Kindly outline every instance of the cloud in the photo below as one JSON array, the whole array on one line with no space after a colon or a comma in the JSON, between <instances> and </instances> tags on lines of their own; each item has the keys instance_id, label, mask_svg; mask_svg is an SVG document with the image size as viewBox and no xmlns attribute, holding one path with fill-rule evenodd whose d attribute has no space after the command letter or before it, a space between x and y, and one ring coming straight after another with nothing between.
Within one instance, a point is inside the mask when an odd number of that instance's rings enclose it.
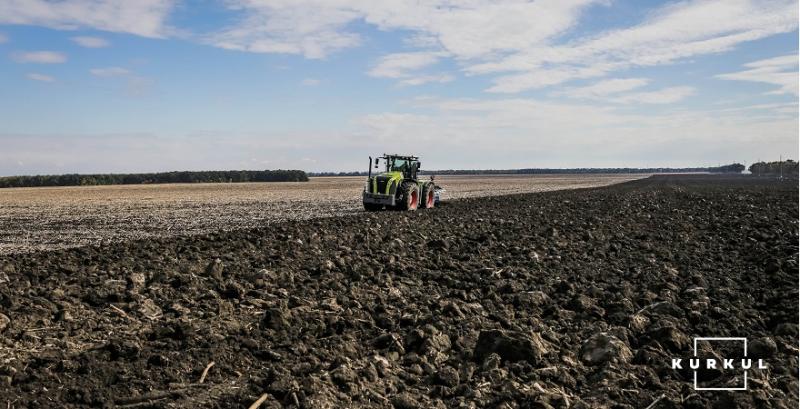
<instances>
[{"instance_id":1,"label":"cloud","mask_svg":"<svg viewBox=\"0 0 800 409\"><path fill-rule=\"evenodd\" d=\"M718 75L715 77L726 80L747 81L765 83L780 86L775 90L768 93L771 94L791 94L798 95L798 54L792 54L751 62L743 65L750 69L738 72Z\"/></svg>"},{"instance_id":2,"label":"cloud","mask_svg":"<svg viewBox=\"0 0 800 409\"><path fill-rule=\"evenodd\" d=\"M584 79L599 78L631 68L674 64L696 56L730 51L742 43L796 30L798 26L796 0L691 0L668 4L652 11L638 24L604 31L597 34L567 37L590 8L609 6L609 0L471 0L466 2L399 0L388 2L353 0L226 0L222 3L234 14L228 25L193 37L199 41L218 47L246 52L296 54L312 59L323 59L336 52L369 42L357 26L366 24L379 30L400 32L409 51L382 56L368 72L372 77L396 79L402 86L451 81L453 74L424 72L426 68L446 60L453 62L467 75L492 75L491 84L486 90L493 93L518 93ZM47 1L43 0L8 0L0 3L0 24L34 24L61 29L91 28L154 37L163 37L178 32L166 23L178 0L145 0L124 2L112 0ZM88 47L104 45L102 38L76 37L76 42Z\"/></svg>"},{"instance_id":3,"label":"cloud","mask_svg":"<svg viewBox=\"0 0 800 409\"><path fill-rule=\"evenodd\" d=\"M59 1L37 0L5 0L0 3L0 24L14 24L37 25L57 29L68 29L91 28L105 31L125 33L154 38L166 36L171 30L166 24L166 19L176 4L176 0L143 0L129 1L107 0L81 0Z\"/></svg>"},{"instance_id":4,"label":"cloud","mask_svg":"<svg viewBox=\"0 0 800 409\"><path fill-rule=\"evenodd\" d=\"M409 85L413 86L429 83L440 83L453 81L454 77L449 74L426 74L422 70L437 63L447 54L442 52L410 52L406 53L397 53L391 54L381 57L375 66L367 72L369 76L380 78L398 79L400 85Z\"/></svg>"},{"instance_id":5,"label":"cloud","mask_svg":"<svg viewBox=\"0 0 800 409\"><path fill-rule=\"evenodd\" d=\"M98 37L82 36L75 37L71 37L72 41L79 45L83 47L90 48L103 48L108 46L111 44L107 40Z\"/></svg>"},{"instance_id":6,"label":"cloud","mask_svg":"<svg viewBox=\"0 0 800 409\"><path fill-rule=\"evenodd\" d=\"M560 34L575 23L582 9L598 0L543 0L532 2L517 0L496 1L480 0L460 3L447 0L436 0L425 2L406 0L387 2L336 0L323 1L315 0L275 1L246 0L230 0L226 3L233 10L241 12L242 16L236 23L208 36L208 42L219 47L252 52L301 54L308 58L323 58L333 52L362 44L363 38L349 27L352 23L364 21L382 30L403 30L411 33L411 43L418 45L435 45L458 58L465 59L479 57L494 53L525 48Z\"/></svg>"},{"instance_id":7,"label":"cloud","mask_svg":"<svg viewBox=\"0 0 800 409\"><path fill-rule=\"evenodd\" d=\"M694 94L696 90L692 87L684 86L669 87L654 91L640 92L628 92L646 86L651 81L643 78L629 78L627 79L613 79L601 81L588 86L568 88L562 91L553 93L556 95L562 95L570 98L599 101L623 104L667 104L674 103Z\"/></svg>"},{"instance_id":8,"label":"cloud","mask_svg":"<svg viewBox=\"0 0 800 409\"><path fill-rule=\"evenodd\" d=\"M545 69L539 69L520 74L508 75L497 78L493 80L494 85L487 89L487 92L498 93L518 93L526 90L542 88L563 83L570 80L591 78L605 75L604 71L595 67L563 67L565 68Z\"/></svg>"},{"instance_id":9,"label":"cloud","mask_svg":"<svg viewBox=\"0 0 800 409\"><path fill-rule=\"evenodd\" d=\"M0 44L8 42L8 37L5 35L1 33L0 34Z\"/></svg>"},{"instance_id":10,"label":"cloud","mask_svg":"<svg viewBox=\"0 0 800 409\"><path fill-rule=\"evenodd\" d=\"M301 85L306 86L315 86L320 84L321 82L320 80L312 78L307 78L301 81Z\"/></svg>"},{"instance_id":11,"label":"cloud","mask_svg":"<svg viewBox=\"0 0 800 409\"><path fill-rule=\"evenodd\" d=\"M363 116L357 120L363 134L370 137L369 147L390 143L396 150L410 150L423 145L430 154L425 160L439 168L474 168L477 162L482 167L509 168L527 167L636 166L693 166L740 161L751 161L759 156L767 156L770 151L796 151L798 147L796 113L778 111L781 107L769 107L771 115L767 116L754 113L668 110L634 114L628 110L606 105L556 102L526 98L510 98L489 100L458 98L424 98L413 101L411 109L425 113L386 112ZM649 102L664 101L660 99L651 96Z\"/></svg>"},{"instance_id":12,"label":"cloud","mask_svg":"<svg viewBox=\"0 0 800 409\"><path fill-rule=\"evenodd\" d=\"M434 75L424 75L407 78L399 82L400 85L405 85L414 86L421 85L429 83L445 83L453 81L456 78L451 75L447 74L438 74Z\"/></svg>"},{"instance_id":13,"label":"cloud","mask_svg":"<svg viewBox=\"0 0 800 409\"><path fill-rule=\"evenodd\" d=\"M29 63L52 64L63 63L67 61L67 56L63 53L51 51L33 51L31 52L20 52L12 54L12 58L15 62L22 63Z\"/></svg>"},{"instance_id":14,"label":"cloud","mask_svg":"<svg viewBox=\"0 0 800 409\"><path fill-rule=\"evenodd\" d=\"M626 79L613 79L601 81L589 86L569 88L563 91L557 93L557 95L563 95L571 98L582 99L596 99L623 92L632 90L646 85L651 81L641 78L628 78Z\"/></svg>"},{"instance_id":15,"label":"cloud","mask_svg":"<svg viewBox=\"0 0 800 409\"><path fill-rule=\"evenodd\" d=\"M598 77L633 67L672 64L693 56L725 52L742 43L796 30L798 25L796 2L783 0L767 2L757 0L717 1L684 2L662 7L639 25L610 31L594 36L578 39L565 44L547 45L519 50L509 55L469 65L465 69L468 74L518 73L504 75L494 79L494 84L489 90L495 92L519 92L558 84L576 79ZM709 24L709 16L713 16L714 24Z\"/></svg>"},{"instance_id":16,"label":"cloud","mask_svg":"<svg viewBox=\"0 0 800 409\"><path fill-rule=\"evenodd\" d=\"M780 56L752 62L744 64L745 67L753 68L757 69L790 68L798 66L798 54L791 54L789 55Z\"/></svg>"},{"instance_id":17,"label":"cloud","mask_svg":"<svg viewBox=\"0 0 800 409\"><path fill-rule=\"evenodd\" d=\"M91 74L98 77L106 78L126 76L132 73L128 70L120 67L108 67L104 68L94 68L89 70Z\"/></svg>"},{"instance_id":18,"label":"cloud","mask_svg":"<svg viewBox=\"0 0 800 409\"><path fill-rule=\"evenodd\" d=\"M421 44L437 45L444 51L460 60L482 58L511 51L531 48L551 40L574 26L587 6L604 2L592 0L571 0L567 1L547 0L534 2L509 0L505 1L480 0L467 2L455 2L443 0L422 3L410 0L387 4L380 2L371 2L369 7L364 10L365 20L384 30L398 29L411 31L414 35L414 42Z\"/></svg>"},{"instance_id":19,"label":"cloud","mask_svg":"<svg viewBox=\"0 0 800 409\"><path fill-rule=\"evenodd\" d=\"M51 76L37 73L28 73L25 77L31 80L43 82L54 82L55 78Z\"/></svg>"},{"instance_id":20,"label":"cloud","mask_svg":"<svg viewBox=\"0 0 800 409\"><path fill-rule=\"evenodd\" d=\"M4 148L0 150L0 174L95 172L131 172L135 171L285 168L295 169L348 171L365 169L365 156L391 146L393 150L414 152L423 148L425 169L550 167L685 166L714 165L777 156L776 152L798 152L796 105L766 106L750 111L653 110L635 114L625 107L571 101L561 102L518 97L484 99L427 97L407 101L408 111L382 111L354 118L350 124L336 129L235 131L228 129L215 129L185 134L168 132L148 133L91 134L47 133L40 134L0 133ZM310 164L302 158L314 158L318 163ZM26 165L23 169L15 165L19 160ZM780 112L791 107L793 112Z\"/></svg>"},{"instance_id":21,"label":"cloud","mask_svg":"<svg viewBox=\"0 0 800 409\"><path fill-rule=\"evenodd\" d=\"M285 1L231 0L226 3L231 9L244 12L240 20L235 24L207 36L206 40L209 44L227 49L261 53L274 53L299 54L312 59L320 59L337 50L356 46L362 42L358 34L346 30L344 26L360 17L359 13L346 7L346 2L322 2L310 0Z\"/></svg>"},{"instance_id":22,"label":"cloud","mask_svg":"<svg viewBox=\"0 0 800 409\"><path fill-rule=\"evenodd\" d=\"M560 84L579 79L597 78L634 67L674 64L694 56L725 52L742 43L796 30L798 25L796 1L738 0L686 1L663 6L650 13L642 23L593 35L562 40L590 6L610 4L606 1L586 0L541 0L533 2L518 0L453 2L449 0L374 2L346 0L305 0L283 1L253 0L229 0L226 4L241 16L235 23L206 37L207 42L218 47L253 52L298 54L310 58L323 58L337 51L362 44L366 40L353 28L353 24L369 24L383 31L402 31L405 36L405 44L416 50L383 56L367 74L376 77L397 79L406 84L433 82L436 74L413 72L450 58L469 75L495 75L488 91L496 93L516 93Z\"/></svg>"},{"instance_id":23,"label":"cloud","mask_svg":"<svg viewBox=\"0 0 800 409\"><path fill-rule=\"evenodd\" d=\"M727 113L731 112L754 111L770 111L781 114L790 114L797 115L798 111L798 101L786 103L777 103L757 104L727 108L716 110L719 112Z\"/></svg>"},{"instance_id":24,"label":"cloud","mask_svg":"<svg viewBox=\"0 0 800 409\"><path fill-rule=\"evenodd\" d=\"M677 102L689 96L694 95L696 91L693 87L685 86L677 86L664 88L656 91L632 93L625 94L612 98L607 99L611 102L626 104L636 103L643 104L669 104Z\"/></svg>"},{"instance_id":25,"label":"cloud","mask_svg":"<svg viewBox=\"0 0 800 409\"><path fill-rule=\"evenodd\" d=\"M382 57L378 62L368 73L370 76L386 78L404 78L410 76L411 72L418 70L437 63L444 54L437 52L412 52L410 53L400 53L390 54Z\"/></svg>"},{"instance_id":26,"label":"cloud","mask_svg":"<svg viewBox=\"0 0 800 409\"><path fill-rule=\"evenodd\" d=\"M308 133L296 132L235 132L225 130L226 138L219 138L220 132L195 132L187 134L136 132L116 132L81 134L59 133L27 134L0 132L4 149L0 149L0 175L27 174L99 173L112 172L116 173L182 170L279 169L327 170L341 165L340 158L353 158L353 167L363 168L362 152L340 136L332 132L316 131Z\"/></svg>"}]
</instances>

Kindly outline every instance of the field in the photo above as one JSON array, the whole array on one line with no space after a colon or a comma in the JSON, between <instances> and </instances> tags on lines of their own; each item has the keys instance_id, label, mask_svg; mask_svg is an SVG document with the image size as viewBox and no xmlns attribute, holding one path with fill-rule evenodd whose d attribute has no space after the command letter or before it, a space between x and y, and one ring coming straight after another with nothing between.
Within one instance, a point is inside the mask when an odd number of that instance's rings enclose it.
<instances>
[{"instance_id":1,"label":"field","mask_svg":"<svg viewBox=\"0 0 800 409\"><path fill-rule=\"evenodd\" d=\"M360 196L365 177L326 177L312 178L310 182L295 183L182 184L0 189L0 253L43 250L109 242L119 240L201 233L256 227L274 221L343 215L362 211ZM642 177L638 175L548 175L542 176L444 176L437 179L438 183L447 189L446 198L450 199L602 186Z\"/></svg>"},{"instance_id":2,"label":"field","mask_svg":"<svg viewBox=\"0 0 800 409\"><path fill-rule=\"evenodd\" d=\"M790 408L798 406L798 184L754 177L662 176L597 188L463 199L429 211L356 214L310 220L276 221L264 227L219 233L154 239L61 250L0 255L0 406L11 408L92 407L125 408L246 408L258 401L261 408L673 408ZM769 367L749 370L749 390L738 392L696 391L691 384L694 371L671 369L671 358L692 358L694 337L747 337L747 358L763 358ZM697 371L699 385L709 387L740 386L742 372L718 369ZM703 358L742 358L742 350L702 341L697 352ZM166 187L194 191L196 201L214 210L217 204L203 195L204 187ZM330 180L330 204L340 200L341 186ZM230 200L241 187L228 186L231 198L212 193L215 200Z\"/></svg>"}]
</instances>

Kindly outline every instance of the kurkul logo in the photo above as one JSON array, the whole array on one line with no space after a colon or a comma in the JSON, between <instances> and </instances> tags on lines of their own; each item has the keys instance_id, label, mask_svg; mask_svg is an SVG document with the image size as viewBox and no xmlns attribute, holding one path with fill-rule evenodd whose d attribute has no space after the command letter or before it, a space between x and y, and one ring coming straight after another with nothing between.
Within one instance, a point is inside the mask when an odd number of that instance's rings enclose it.
<instances>
[{"instance_id":1,"label":"kurkul logo","mask_svg":"<svg viewBox=\"0 0 800 409\"><path fill-rule=\"evenodd\" d=\"M686 359L678 358L672 358L671 368L679 370L690 369L693 371L693 385L695 390L702 391L742 391L748 389L748 370L766 370L767 366L763 359L754 360L747 357L747 339L743 337L698 337L693 339L693 358ZM702 358L698 357L699 350L697 345L701 340L713 345L713 343L733 342L740 343L742 353L740 358ZM741 379L739 386L724 386L704 387L699 385L698 380L698 371L736 371L742 374L735 377Z\"/></svg>"}]
</instances>

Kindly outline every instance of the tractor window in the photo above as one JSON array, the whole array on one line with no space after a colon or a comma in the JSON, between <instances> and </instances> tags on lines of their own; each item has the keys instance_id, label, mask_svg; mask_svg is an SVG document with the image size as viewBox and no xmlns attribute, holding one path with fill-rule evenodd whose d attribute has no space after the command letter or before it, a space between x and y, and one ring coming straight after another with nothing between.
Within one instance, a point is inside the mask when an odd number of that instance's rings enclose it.
<instances>
[{"instance_id":1,"label":"tractor window","mask_svg":"<svg viewBox=\"0 0 800 409\"><path fill-rule=\"evenodd\" d=\"M390 171L406 172L407 171L409 166L410 166L407 160L397 158L393 158L390 164Z\"/></svg>"}]
</instances>

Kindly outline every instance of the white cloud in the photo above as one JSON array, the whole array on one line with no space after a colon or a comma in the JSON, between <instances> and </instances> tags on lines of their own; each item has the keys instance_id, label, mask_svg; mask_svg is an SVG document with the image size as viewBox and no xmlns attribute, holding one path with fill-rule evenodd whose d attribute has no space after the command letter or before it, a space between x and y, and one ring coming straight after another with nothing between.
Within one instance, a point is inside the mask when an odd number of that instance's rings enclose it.
<instances>
[{"instance_id":1,"label":"white cloud","mask_svg":"<svg viewBox=\"0 0 800 409\"><path fill-rule=\"evenodd\" d=\"M543 101L530 98L478 99L448 99L427 97L410 101L409 112L381 112L357 118L347 127L325 130L263 131L239 132L223 129L183 134L170 132L78 135L48 133L36 134L0 133L5 148L0 151L0 174L92 172L112 172L262 168L264 164L252 162L251 158L267 161L270 168L349 171L364 169L365 154L384 151L387 145L398 151L423 151L425 169L472 168L665 166L702 166L776 156L776 152L798 152L796 104L794 113L772 112L788 106L763 107L770 112L744 112L649 110L647 114L633 114L628 110L606 105ZM25 169L15 167L17 160L25 163ZM315 158L318 163L310 164L302 158Z\"/></svg>"},{"instance_id":2,"label":"white cloud","mask_svg":"<svg viewBox=\"0 0 800 409\"><path fill-rule=\"evenodd\" d=\"M758 104L726 108L717 110L717 112L723 112L727 113L731 112L754 111L772 111L777 113L792 114L797 115L798 109L798 101L785 103L776 103Z\"/></svg>"},{"instance_id":3,"label":"white cloud","mask_svg":"<svg viewBox=\"0 0 800 409\"><path fill-rule=\"evenodd\" d=\"M798 25L797 2L784 0L778 1L740 0L734 1L718 0L684 2L664 7L654 13L645 22L633 27L609 31L592 37L576 40L562 45L546 45L520 50L507 56L466 66L466 71L471 74L481 74L515 72L495 79L495 85L489 90L496 92L518 92L566 82L574 79L600 77L612 72L638 66L651 66L669 64L694 56L729 51L738 44L796 30Z\"/></svg>"},{"instance_id":4,"label":"white cloud","mask_svg":"<svg viewBox=\"0 0 800 409\"><path fill-rule=\"evenodd\" d=\"M176 0L142 0L130 1L108 0L81 0L59 1L37 0L5 0L0 3L0 24L17 24L38 25L58 29L94 28L100 30L133 34L146 37L164 37L170 30L166 23L167 16L175 5Z\"/></svg>"},{"instance_id":5,"label":"white cloud","mask_svg":"<svg viewBox=\"0 0 800 409\"><path fill-rule=\"evenodd\" d=\"M254 52L299 54L309 58L323 58L336 51L361 44L365 41L350 24L364 22L386 31L403 31L406 35L406 44L417 50L386 55L368 72L371 76L399 79L406 83L429 83L433 75L413 72L438 62L444 58L451 58L469 74L498 74L488 92L515 93L559 84L577 79L597 78L633 67L672 64L694 56L729 51L741 43L795 30L798 26L796 1L735 0L687 1L660 7L639 24L559 43L560 36L572 29L588 6L609 3L601 0L542 0L533 2L517 0L454 2L450 0L377 2L353 0L228 0L228 7L242 13L242 18L232 25L209 36L206 41L219 47Z\"/></svg>"},{"instance_id":6,"label":"white cloud","mask_svg":"<svg viewBox=\"0 0 800 409\"><path fill-rule=\"evenodd\" d=\"M43 82L54 82L55 78L51 76L37 73L27 73L26 77L31 80Z\"/></svg>"},{"instance_id":7,"label":"white cloud","mask_svg":"<svg viewBox=\"0 0 800 409\"><path fill-rule=\"evenodd\" d=\"M461 68L466 75L489 75L490 92L515 93L587 79L590 85L549 92L576 99L562 102L496 95L484 99L417 99L409 112L381 112L356 119L350 129L335 128L328 132L270 132L241 135L217 129L205 139L160 135L144 140L138 135L122 135L111 141L91 137L52 135L49 145L23 135L15 139L29 156L18 156L19 148L0 151L0 166L20 159L46 169L41 146L57 146L50 155L79 166L95 166L97 170L170 167L199 169L235 167L237 155L261 155L279 166L304 168L303 158L319 158L318 170L328 170L352 163L360 169L363 151L381 152L387 144L408 151L426 148L426 162L437 167L500 167L629 166L691 165L766 157L769 151L797 151L797 105L771 104L716 111L682 110L668 105L633 111L624 104L671 104L697 92L689 86L656 87L645 78L624 78L623 70L689 61L692 57L730 51L742 43L797 30L796 2L784 0L679 1L652 11L643 21L586 36L579 19L591 7L612 4L606 0L429 0L370 1L366 0L225 0L224 4L239 14L229 26L194 38L215 46L248 52L292 54L316 59L325 58L338 51L365 44L372 50L396 44L372 43L360 26L402 34L403 53L391 48L368 68L368 75L410 86L454 81L455 74L441 72L441 66ZM60 29L88 28L161 38L176 32L166 23L175 1L49 0L0 0L0 24L33 24ZM796 55L748 63L741 71L723 74L720 79L775 83L778 92L797 94ZM97 82L133 96L149 94L157 83L119 66L90 69L91 76L115 79ZM11 55L20 62L64 62L65 54L51 52ZM30 73L28 79L46 81L47 75ZM300 84L314 86L319 80L306 77ZM217 134L230 135L221 142Z\"/></svg>"},{"instance_id":8,"label":"white cloud","mask_svg":"<svg viewBox=\"0 0 800 409\"><path fill-rule=\"evenodd\" d=\"M651 81L643 78L629 78L627 79L613 79L601 81L588 86L568 88L562 91L553 93L556 95L562 95L571 98L625 104L668 104L677 102L695 93L694 87L683 86L669 87L654 91L640 92L628 92L646 86Z\"/></svg>"},{"instance_id":9,"label":"white cloud","mask_svg":"<svg viewBox=\"0 0 800 409\"><path fill-rule=\"evenodd\" d=\"M29 63L52 64L63 63L67 61L67 56L63 53L51 51L33 51L31 52L20 52L12 54L12 58L15 62L22 63Z\"/></svg>"},{"instance_id":10,"label":"white cloud","mask_svg":"<svg viewBox=\"0 0 800 409\"><path fill-rule=\"evenodd\" d=\"M442 58L447 54L440 52L409 52L407 53L396 53L383 56L373 68L367 74L371 76L381 78L385 78L398 79L400 85L409 85L413 86L429 83L441 83L453 81L454 77L449 74L425 74L422 70L437 63Z\"/></svg>"},{"instance_id":11,"label":"white cloud","mask_svg":"<svg viewBox=\"0 0 800 409\"><path fill-rule=\"evenodd\" d=\"M83 47L90 48L101 48L109 46L111 44L107 40L98 37L82 36L77 36L71 38L73 42Z\"/></svg>"},{"instance_id":12,"label":"white cloud","mask_svg":"<svg viewBox=\"0 0 800 409\"><path fill-rule=\"evenodd\" d=\"M445 51L461 60L486 57L499 53L531 48L554 38L575 25L583 10L589 5L605 2L594 0L546 0L533 2L517 0L494 1L480 0L465 2L456 2L445 0L422 2L407 0L392 3L372 2L363 10L365 20L385 30L400 29L414 31L418 43L437 44Z\"/></svg>"},{"instance_id":13,"label":"white cloud","mask_svg":"<svg viewBox=\"0 0 800 409\"><path fill-rule=\"evenodd\" d=\"M361 40L358 35L345 29L347 24L359 18L359 13L346 7L346 2L307 1L231 0L226 2L232 9L242 11L244 16L238 23L208 36L207 42L220 48L261 53L274 53L301 54L308 58L317 59L322 58L334 51L359 45Z\"/></svg>"},{"instance_id":14,"label":"white cloud","mask_svg":"<svg viewBox=\"0 0 800 409\"><path fill-rule=\"evenodd\" d=\"M231 24L198 37L202 42L223 48L250 52L295 54L314 59L324 58L335 52L369 42L353 25L368 24L380 30L401 32L410 51L383 56L369 71L370 76L395 79L405 85L450 81L452 74L423 72L426 67L450 58L469 75L493 75L490 93L514 93L561 84L578 79L598 78L633 67L673 64L695 56L729 51L741 43L796 30L798 25L796 0L689 0L663 6L651 12L645 20L636 25L604 31L599 34L562 40L591 6L609 6L608 0L475 0L459 2L451 0L397 0L390 2L359 0L225 0L224 5L239 15ZM124 2L112 0L76 0L55 2L43 0L8 0L0 3L0 24L35 24L64 29L85 27L161 38L177 31L166 22L177 0L145 0ZM79 40L88 46L100 46L104 40Z\"/></svg>"},{"instance_id":15,"label":"white cloud","mask_svg":"<svg viewBox=\"0 0 800 409\"><path fill-rule=\"evenodd\" d=\"M494 79L494 85L487 89L488 92L499 93L516 93L531 89L536 89L559 84L570 80L590 78L601 76L606 72L595 67L563 67L565 68L543 69L530 70L524 73L504 76Z\"/></svg>"},{"instance_id":16,"label":"white cloud","mask_svg":"<svg viewBox=\"0 0 800 409\"><path fill-rule=\"evenodd\" d=\"M646 85L651 81L643 78L628 78L624 79L613 79L601 81L591 85L582 87L573 87L557 93L557 95L563 95L571 98L584 99L596 99L605 97L610 95L632 90Z\"/></svg>"},{"instance_id":17,"label":"white cloud","mask_svg":"<svg viewBox=\"0 0 800 409\"><path fill-rule=\"evenodd\" d=\"M759 69L760 68L790 68L798 66L798 54L792 54L788 55L780 56L752 62L743 65L746 67Z\"/></svg>"},{"instance_id":18,"label":"white cloud","mask_svg":"<svg viewBox=\"0 0 800 409\"><path fill-rule=\"evenodd\" d=\"M362 44L363 38L349 28L350 23L364 21L383 30L408 30L411 34L411 43L418 45L437 45L454 56L464 59L479 57L494 53L525 48L562 33L575 23L583 7L598 0L542 0L534 2L519 0L454 2L450 0L436 0L425 2L402 0L391 2L340 0L231 0L226 3L233 9L243 12L244 16L235 24L209 36L208 42L219 47L254 52L300 54L310 58L323 58L334 51Z\"/></svg>"},{"instance_id":19,"label":"white cloud","mask_svg":"<svg viewBox=\"0 0 800 409\"><path fill-rule=\"evenodd\" d=\"M376 66L371 69L368 73L370 76L388 78L404 78L410 76L412 72L429 66L437 63L444 54L439 52L412 52L408 53L398 53L386 55L379 60Z\"/></svg>"},{"instance_id":20,"label":"white cloud","mask_svg":"<svg viewBox=\"0 0 800 409\"><path fill-rule=\"evenodd\" d=\"M426 98L416 100L413 107L426 114L388 112L364 116L357 123L372 140L368 146L377 148L389 142L398 150L411 150L423 145L431 154L426 159L426 163L436 163L437 168L475 168L474 163L480 163L482 167L511 168L528 167L631 166L695 166L740 161L751 161L772 151L796 152L798 144L796 114L776 112L768 117L736 112L669 111L632 114L611 106L552 102L526 98L512 98L487 100Z\"/></svg>"},{"instance_id":21,"label":"white cloud","mask_svg":"<svg viewBox=\"0 0 800 409\"><path fill-rule=\"evenodd\" d=\"M400 85L405 85L414 86L421 85L429 83L445 83L453 81L455 79L452 75L446 74L437 74L433 75L422 75L404 79L399 82Z\"/></svg>"},{"instance_id":22,"label":"white cloud","mask_svg":"<svg viewBox=\"0 0 800 409\"><path fill-rule=\"evenodd\" d=\"M768 94L791 94L798 95L798 54L791 54L752 62L744 65L748 70L732 73L717 75L717 78L728 80L759 82L780 86Z\"/></svg>"},{"instance_id":23,"label":"white cloud","mask_svg":"<svg viewBox=\"0 0 800 409\"><path fill-rule=\"evenodd\" d=\"M106 68L94 68L89 70L92 75L99 77L105 77L103 78L126 76L132 72L124 68L118 67L108 67Z\"/></svg>"},{"instance_id":24,"label":"white cloud","mask_svg":"<svg viewBox=\"0 0 800 409\"><path fill-rule=\"evenodd\" d=\"M689 96L693 95L696 91L693 87L685 86L677 86L675 87L668 87L655 91L631 93L621 95L607 99L611 102L627 104L635 103L644 104L669 104L677 102Z\"/></svg>"}]
</instances>

